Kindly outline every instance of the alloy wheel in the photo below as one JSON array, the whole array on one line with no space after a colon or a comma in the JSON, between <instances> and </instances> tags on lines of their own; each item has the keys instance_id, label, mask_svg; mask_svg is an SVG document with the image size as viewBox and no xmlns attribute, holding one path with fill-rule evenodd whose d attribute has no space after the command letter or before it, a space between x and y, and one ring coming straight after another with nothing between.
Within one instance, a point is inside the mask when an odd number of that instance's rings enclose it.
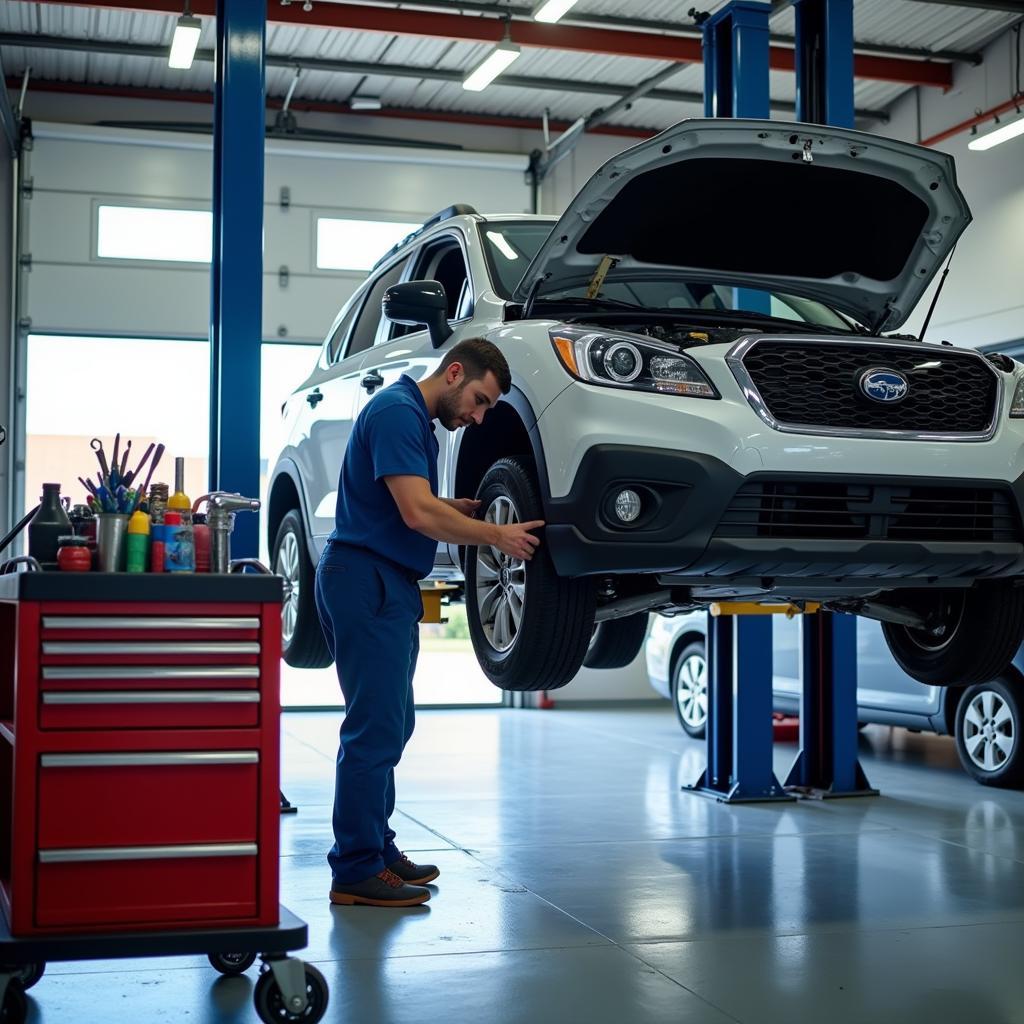
<instances>
[{"instance_id":1,"label":"alloy wheel","mask_svg":"<svg viewBox=\"0 0 1024 1024\"><path fill-rule=\"evenodd\" d=\"M482 545L477 549L475 594L482 628L488 642L498 653L505 653L512 649L520 633L526 598L526 564L524 560L512 558L495 547ZM520 521L518 511L509 496L498 495L486 510L485 521L498 525L509 525Z\"/></svg>"},{"instance_id":2,"label":"alloy wheel","mask_svg":"<svg viewBox=\"0 0 1024 1024\"><path fill-rule=\"evenodd\" d=\"M707 664L705 658L698 654L691 654L682 661L677 671L676 700L680 716L689 727L696 730L704 726L707 719L708 704L707 691Z\"/></svg>"},{"instance_id":3,"label":"alloy wheel","mask_svg":"<svg viewBox=\"0 0 1024 1024\"><path fill-rule=\"evenodd\" d=\"M275 573L284 578L284 601L282 609L282 642L286 646L290 643L294 635L297 623L300 591L299 564L299 545L295 534L289 531L284 534L275 562Z\"/></svg>"},{"instance_id":4,"label":"alloy wheel","mask_svg":"<svg viewBox=\"0 0 1024 1024\"><path fill-rule=\"evenodd\" d=\"M993 690L982 690L970 702L964 714L963 727L963 747L971 761L981 770L991 772L1000 769L1012 756L1016 741L1016 724L1010 707L1000 694Z\"/></svg>"}]
</instances>

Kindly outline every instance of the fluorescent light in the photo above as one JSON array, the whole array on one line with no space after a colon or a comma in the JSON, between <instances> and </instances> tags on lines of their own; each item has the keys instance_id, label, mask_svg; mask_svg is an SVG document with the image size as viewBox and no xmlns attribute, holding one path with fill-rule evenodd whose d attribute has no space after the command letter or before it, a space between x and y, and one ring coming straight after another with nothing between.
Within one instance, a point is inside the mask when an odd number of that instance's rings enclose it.
<instances>
[{"instance_id":1,"label":"fluorescent light","mask_svg":"<svg viewBox=\"0 0 1024 1024\"><path fill-rule=\"evenodd\" d=\"M177 20L168 61L169 67L179 69L191 69L202 29L202 24L200 18L184 15Z\"/></svg>"},{"instance_id":2,"label":"fluorescent light","mask_svg":"<svg viewBox=\"0 0 1024 1024\"><path fill-rule=\"evenodd\" d=\"M1020 117L1015 121L1001 126L988 134L972 139L968 144L968 148L975 151L984 151L1018 136L1024 134L1024 117Z\"/></svg>"},{"instance_id":3,"label":"fluorescent light","mask_svg":"<svg viewBox=\"0 0 1024 1024\"><path fill-rule=\"evenodd\" d=\"M365 96L353 96L349 101L349 107L353 110L378 110L382 108L382 102L379 97Z\"/></svg>"},{"instance_id":4,"label":"fluorescent light","mask_svg":"<svg viewBox=\"0 0 1024 1024\"><path fill-rule=\"evenodd\" d=\"M549 23L555 23L569 11L578 0L544 0L533 13L534 20Z\"/></svg>"},{"instance_id":5,"label":"fluorescent light","mask_svg":"<svg viewBox=\"0 0 1024 1024\"><path fill-rule=\"evenodd\" d=\"M479 65L467 74L462 83L464 90L480 92L484 89L500 74L520 56L520 48L516 45L505 40L497 45Z\"/></svg>"}]
</instances>

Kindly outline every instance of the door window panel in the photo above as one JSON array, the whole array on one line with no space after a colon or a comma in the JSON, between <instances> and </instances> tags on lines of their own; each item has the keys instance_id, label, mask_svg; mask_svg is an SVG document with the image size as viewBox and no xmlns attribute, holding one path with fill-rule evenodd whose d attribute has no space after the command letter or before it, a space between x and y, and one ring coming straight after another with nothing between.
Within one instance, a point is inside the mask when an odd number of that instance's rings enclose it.
<instances>
[{"instance_id":1,"label":"door window panel","mask_svg":"<svg viewBox=\"0 0 1024 1024\"><path fill-rule=\"evenodd\" d=\"M381 302L387 289L400 281L408 260L405 259L386 271L370 286L351 336L345 356L347 358L373 347L381 316Z\"/></svg>"}]
</instances>

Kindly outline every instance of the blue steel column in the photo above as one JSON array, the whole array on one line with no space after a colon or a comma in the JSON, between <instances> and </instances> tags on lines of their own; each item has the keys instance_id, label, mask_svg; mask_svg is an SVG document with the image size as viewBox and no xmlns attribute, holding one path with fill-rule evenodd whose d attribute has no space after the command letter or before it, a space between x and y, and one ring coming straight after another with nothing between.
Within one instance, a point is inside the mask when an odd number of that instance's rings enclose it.
<instances>
[{"instance_id":1,"label":"blue steel column","mask_svg":"<svg viewBox=\"0 0 1024 1024\"><path fill-rule=\"evenodd\" d=\"M747 0L734 0L702 24L702 45L705 70L704 116L767 119L770 115L769 76L769 19L772 4ZM764 293L737 287L735 297L736 308L770 314L770 300Z\"/></svg>"},{"instance_id":2,"label":"blue steel column","mask_svg":"<svg viewBox=\"0 0 1024 1024\"><path fill-rule=\"evenodd\" d=\"M260 371L262 294L263 174L265 128L265 4L254 0L217 0L216 79L214 89L213 243L211 275L211 361L210 488L236 492L255 497L259 492ZM233 557L255 557L258 551L258 523L255 515L239 515L232 540Z\"/></svg>"},{"instance_id":3,"label":"blue steel column","mask_svg":"<svg viewBox=\"0 0 1024 1024\"><path fill-rule=\"evenodd\" d=\"M853 0L794 0L796 33L795 60L797 121L854 128L853 7Z\"/></svg>"}]
</instances>

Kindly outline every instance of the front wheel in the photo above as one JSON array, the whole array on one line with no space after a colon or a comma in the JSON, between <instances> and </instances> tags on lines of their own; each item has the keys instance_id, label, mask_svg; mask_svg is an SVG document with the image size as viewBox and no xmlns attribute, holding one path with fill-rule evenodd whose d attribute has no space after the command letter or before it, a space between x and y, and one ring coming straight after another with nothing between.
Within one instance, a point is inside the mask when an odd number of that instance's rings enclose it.
<instances>
[{"instance_id":1,"label":"front wheel","mask_svg":"<svg viewBox=\"0 0 1024 1024\"><path fill-rule=\"evenodd\" d=\"M321 627L315 603L315 571L308 555L305 532L299 510L292 509L283 517L273 543L272 562L275 574L283 577L285 582L285 595L282 610L282 657L288 665L298 668L322 668L330 665L332 661Z\"/></svg>"},{"instance_id":2,"label":"front wheel","mask_svg":"<svg viewBox=\"0 0 1024 1024\"><path fill-rule=\"evenodd\" d=\"M467 546L465 567L467 614L472 641L479 664L490 681L502 689L510 691L556 690L571 681L582 666L593 631L595 608L594 590L589 581L558 577L542 536L540 545L531 561L511 559L496 548ZM504 458L495 463L484 476L477 494L485 520L500 525L543 519L543 508L531 468L520 458Z\"/></svg>"},{"instance_id":3,"label":"front wheel","mask_svg":"<svg viewBox=\"0 0 1024 1024\"><path fill-rule=\"evenodd\" d=\"M1024 589L1006 584L981 584L968 590L924 592L909 596L908 603L929 621L930 629L917 629L893 623L883 623L883 632L894 659L909 676L926 685L960 687L985 682L1003 674L1009 667L1024 637Z\"/></svg>"},{"instance_id":4,"label":"front wheel","mask_svg":"<svg viewBox=\"0 0 1024 1024\"><path fill-rule=\"evenodd\" d=\"M973 779L983 785L1018 789L1024 782L1024 754L1020 732L1022 719L1022 680L1014 673L991 681L971 686L964 691L957 706L955 722L955 737L958 755L965 770Z\"/></svg>"},{"instance_id":5,"label":"front wheel","mask_svg":"<svg viewBox=\"0 0 1024 1024\"><path fill-rule=\"evenodd\" d=\"M621 668L630 665L643 646L647 635L648 612L636 614L596 623L583 663L586 668L607 669Z\"/></svg>"},{"instance_id":6,"label":"front wheel","mask_svg":"<svg viewBox=\"0 0 1024 1024\"><path fill-rule=\"evenodd\" d=\"M704 644L698 640L687 645L676 660L673 671L671 688L676 714L682 728L690 736L698 739L704 737L708 718L707 663Z\"/></svg>"}]
</instances>

